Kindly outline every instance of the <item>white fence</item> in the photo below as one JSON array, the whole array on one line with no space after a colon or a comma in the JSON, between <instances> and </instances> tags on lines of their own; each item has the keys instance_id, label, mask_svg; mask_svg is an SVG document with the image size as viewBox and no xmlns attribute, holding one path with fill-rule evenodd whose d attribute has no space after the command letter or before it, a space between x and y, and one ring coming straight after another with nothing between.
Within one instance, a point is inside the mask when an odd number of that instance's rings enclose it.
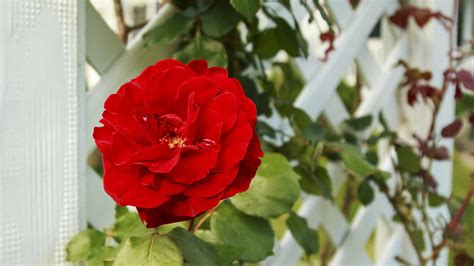
<instances>
[{"instance_id":1,"label":"white fence","mask_svg":"<svg viewBox=\"0 0 474 266\"><path fill-rule=\"evenodd\" d=\"M106 96L154 61L170 56L174 47L144 47L140 35L173 11L171 6L165 5L127 46L123 45L90 4L82 0L3 0L0 4L0 109L1 144L0 171L1 175L0 216L0 264L64 263L64 247L69 237L85 225L86 221L100 228L108 226L113 220L113 203L103 192L100 178L86 163L86 157L93 149L92 130L99 119ZM309 59L296 59L308 83L294 104L307 111L313 118L324 112L335 127L349 116L336 92L336 87L355 60L360 67L368 85L363 94L363 101L356 112L356 117L383 111L392 128L407 136L414 132L424 132L428 129L419 122L427 120L425 107L410 108L400 102L397 89L404 70L393 66L400 58L434 72L434 82L440 83L447 64L448 33L434 20L423 30L400 31L390 26L383 17L398 7L398 0L362 0L358 8L353 11L347 0L330 0L328 4L342 31L336 40L336 48L326 63L321 63L313 52ZM414 262L413 251L402 228L391 222L392 210L383 196L378 195L370 206L360 208L350 224L339 209L320 197L307 196L298 214L307 218L312 227L324 227L337 251L331 262L332 265L384 265L397 264L394 255L401 255ZM303 253L288 232L275 247L275 255L265 261L264 265L295 265ZM433 168L443 196L451 193L451 161L435 163ZM367 46L369 34L380 19L382 23L383 60L376 59ZM293 4L305 33L309 37L310 47L314 47L315 25L307 24L304 9L294 0ZM85 58L100 74L100 81L86 93L84 82ZM454 103L451 97L447 97L437 125L447 124L454 118ZM454 0L431 0L418 3L443 12L450 12ZM341 187L343 172L339 165L330 165L335 192ZM372 261L363 248L374 231L376 258ZM288 132L287 122L273 116L268 122ZM432 217L449 216L444 206L430 211ZM461 12L471 24L473 4L468 0L466 6L471 12ZM468 22L462 38L472 38L472 28ZM381 160L381 167L391 172L390 159ZM447 251L440 258L441 265L447 264ZM445 145L452 149L452 141L446 141Z\"/></svg>"}]
</instances>

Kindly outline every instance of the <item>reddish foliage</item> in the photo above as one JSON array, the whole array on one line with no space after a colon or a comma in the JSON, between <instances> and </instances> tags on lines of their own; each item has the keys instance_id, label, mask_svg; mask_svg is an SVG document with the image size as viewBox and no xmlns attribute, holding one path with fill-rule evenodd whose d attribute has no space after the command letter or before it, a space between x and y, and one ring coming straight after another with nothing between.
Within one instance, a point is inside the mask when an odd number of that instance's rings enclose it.
<instances>
[{"instance_id":1,"label":"reddish foliage","mask_svg":"<svg viewBox=\"0 0 474 266\"><path fill-rule=\"evenodd\" d=\"M472 112L469 117L469 121L472 127L473 126L474 128L474 112Z\"/></svg>"},{"instance_id":2,"label":"reddish foliage","mask_svg":"<svg viewBox=\"0 0 474 266\"><path fill-rule=\"evenodd\" d=\"M394 14L389 17L389 20L394 24L403 29L407 29L409 18L413 17L417 25L422 28L433 18L439 20L447 29L452 20L448 17L444 15L440 12L432 12L431 10L408 5L409 6L404 6L398 9Z\"/></svg>"},{"instance_id":3,"label":"reddish foliage","mask_svg":"<svg viewBox=\"0 0 474 266\"><path fill-rule=\"evenodd\" d=\"M458 134L462 127L462 121L458 119L457 119L451 123L443 128L441 132L441 135L446 138L449 138L454 137Z\"/></svg>"},{"instance_id":4,"label":"reddish foliage","mask_svg":"<svg viewBox=\"0 0 474 266\"><path fill-rule=\"evenodd\" d=\"M458 84L461 83L463 84L465 88L469 90L474 91L474 76L470 72L465 70L461 70L461 71L456 72L456 75Z\"/></svg>"},{"instance_id":5,"label":"reddish foliage","mask_svg":"<svg viewBox=\"0 0 474 266\"><path fill-rule=\"evenodd\" d=\"M438 186L438 184L434 178L427 170L423 169L420 171L420 175L423 179L424 183L433 188L434 189L436 189Z\"/></svg>"},{"instance_id":6,"label":"reddish foliage","mask_svg":"<svg viewBox=\"0 0 474 266\"><path fill-rule=\"evenodd\" d=\"M415 68L411 68L407 63L402 60L399 60L398 65L404 66L405 70L404 77L405 75L405 81L401 84L402 86L409 85L409 89L407 93L407 100L410 106L413 106L416 102L420 94L425 101L429 99L433 100L436 104L440 99L439 90L432 86L426 83L432 78L431 72L427 71L421 71Z\"/></svg>"},{"instance_id":7,"label":"reddish foliage","mask_svg":"<svg viewBox=\"0 0 474 266\"><path fill-rule=\"evenodd\" d=\"M432 150L432 155L434 159L439 160L445 160L449 159L449 152L447 148L443 146L442 147L438 147Z\"/></svg>"},{"instance_id":8,"label":"reddish foliage","mask_svg":"<svg viewBox=\"0 0 474 266\"><path fill-rule=\"evenodd\" d=\"M449 152L447 148L443 146L433 148L431 144L434 136L430 136L427 140L423 139L417 135L415 134L412 136L417 140L418 144L418 150L420 151L421 155L425 156L430 157L436 160L445 160L449 159Z\"/></svg>"},{"instance_id":9,"label":"reddish foliage","mask_svg":"<svg viewBox=\"0 0 474 266\"><path fill-rule=\"evenodd\" d=\"M329 53L335 49L334 42L336 38L335 34L333 32L329 31L327 32L321 33L319 37L320 39L323 43L327 42L329 45L325 52L324 59L323 57L322 61L327 61L328 57L329 57Z\"/></svg>"}]
</instances>

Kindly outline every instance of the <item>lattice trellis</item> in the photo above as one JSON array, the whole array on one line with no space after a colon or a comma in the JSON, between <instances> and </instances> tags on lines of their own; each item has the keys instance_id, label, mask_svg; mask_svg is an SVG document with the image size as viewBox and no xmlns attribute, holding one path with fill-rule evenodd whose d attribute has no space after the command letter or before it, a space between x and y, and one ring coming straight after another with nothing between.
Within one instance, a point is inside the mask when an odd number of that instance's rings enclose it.
<instances>
[{"instance_id":1,"label":"lattice trellis","mask_svg":"<svg viewBox=\"0 0 474 266\"><path fill-rule=\"evenodd\" d=\"M103 191L100 177L85 162L86 157L95 147L92 137L92 131L100 117L105 98L123 83L157 60L171 55L175 48L172 43L168 47L144 46L141 36L175 10L165 4L128 45L124 46L88 1L32 0L0 0L0 116L2 152L1 163L2 184L1 193L0 264L19 262L63 263L63 248L68 237L87 221L100 229L113 223L113 202ZM425 107L408 108L398 96L397 88L404 71L394 65L401 58L424 69L432 69L434 83L441 83L443 70L447 65L448 35L438 22L432 22L423 30L398 31L387 24L383 17L398 7L398 0L362 0L354 11L347 0L327 0L328 5L341 31L337 38L336 45L327 62L322 63L314 53L307 59L297 58L296 62L307 82L294 104L315 118L324 113L335 128L350 116L336 93L337 85L354 62L359 65L366 83L362 102L355 113L356 117L383 112L391 128L407 136L414 132L422 133L428 129L419 122L427 120ZM320 197L305 195L299 214L307 219L312 228L323 226L337 250L331 261L331 265L395 265L394 255L400 255L415 262L413 251L408 242L403 228L391 222L393 212L383 196L377 194L373 203L367 207L360 207L350 224L338 208ZM268 258L263 265L297 265L303 251L287 232L274 248L275 256ZM13 213L15 206L3 207L13 196L18 206L24 204L36 207L37 220L29 220L30 232L19 232L6 217L17 217L31 219L27 212ZM44 67L45 62L34 63L34 59L47 61L51 68L64 67L64 75L45 77L27 74L29 68L22 69L14 57ZM449 195L451 191L451 161L434 163L433 168L442 195ZM382 20L383 64L376 59L367 46L370 32ZM298 0L291 0L292 5L311 46L315 46L314 37L318 30L314 24L308 24L305 10ZM89 90L83 99L83 91L84 43L87 60L100 75L100 82ZM65 82L51 82L48 92L54 102L39 106L31 96L37 81L47 84L46 78ZM451 121L454 116L454 102L447 96L437 123L438 127ZM331 164L329 168L335 194L341 187L345 173L341 165ZM34 126L27 130L38 132L14 134L21 131L21 125L12 122L14 117L37 118L43 127ZM419 0L417 4L445 12L451 9L453 0ZM275 116L265 120L275 127L291 134L291 129L286 121ZM28 36L29 32L16 32L21 28L29 29L46 53L42 53L32 45L32 39L20 40L15 35ZM365 251L365 245L375 231L375 261L371 260ZM381 168L393 173L390 157L392 151L382 151ZM41 194L41 183L37 180L40 173L47 174L43 182L51 185L48 195ZM430 210L431 217L449 217L446 206ZM19 136L28 140L20 152L15 151ZM19 101L29 108L12 109ZM445 251L439 261L444 265L448 261ZM24 14L28 19L12 19L15 14ZM25 168L18 160L23 159L32 163ZM452 150L452 141L444 140L443 144ZM466 38L471 38L472 28L468 27ZM65 211L57 206L58 202L64 202ZM11 186L17 182L24 191ZM7 71L17 66L17 74ZM472 16L467 11L466 18L472 22ZM8 243L17 243L10 249L6 248ZM55 114L64 124L52 123L57 120ZM472 1L466 1L469 7L473 10ZM28 46L14 48L15 43ZM56 136L54 144L48 136ZM17 197L18 193L24 193L27 197ZM24 80L14 80L20 74ZM54 169L46 173L40 169ZM50 55L48 60L39 55ZM41 24L33 19L39 16ZM14 132L6 127L20 129ZM51 228L58 223L60 228ZM61 162L49 165L52 161Z\"/></svg>"},{"instance_id":2,"label":"lattice trellis","mask_svg":"<svg viewBox=\"0 0 474 266\"><path fill-rule=\"evenodd\" d=\"M427 126L408 123L402 119L410 120L412 115L423 115L423 107L418 110L410 110L408 117L401 117L406 106L401 105L396 90L403 76L403 69L394 66L401 59L432 70L436 76L435 80L440 86L443 69L447 67L448 33L434 22L427 30L412 34L436 37L436 49L432 49L422 62L413 59L413 55L429 47L426 39L417 39L410 43L410 32L387 36L388 32L383 36L392 42L391 50L387 51L383 65L379 65L367 47L368 36L378 21L387 13L391 13L398 7L398 1L362 1L354 12L348 1L327 1L341 31L336 42L336 49L327 61L312 73L305 71L308 65L318 64L317 58L310 58L308 63L299 59L298 64L307 80L307 84L296 100L295 105L310 114L312 118L316 118L323 112L335 127L350 116L336 93L337 84L355 59L360 68L368 87L364 93L362 101L355 112L355 118L371 114L376 115L382 111L387 118L391 128L405 134L409 132L426 132ZM310 225L314 228L321 226L326 230L332 243L336 248L336 252L331 261L330 265L387 265L398 264L394 257L399 255L410 261L417 261L414 252L402 227L389 222L394 213L385 197L379 194L368 207L360 207L350 224L340 210L328 201L320 197L306 196L303 204L298 213L307 219ZM274 249L275 255L265 261L264 265L296 265L303 252L288 231ZM449 195L451 187L451 163L438 163L433 166L442 195ZM449 123L454 117L453 98L448 97L442 104L444 112L436 123L441 125ZM330 174L334 184L334 194L339 191L344 174L339 165L331 165L332 170ZM376 235L376 251L375 262L370 259L365 250L366 243L374 231ZM380 168L394 174L391 161L392 151L386 151L382 157ZM284 119L273 117L268 122L291 135L291 130ZM452 1L433 1L431 8L441 10L452 10ZM441 216L448 220L449 213L446 206L430 210L431 217ZM445 251L440 260L442 265L447 264L447 254ZM452 150L452 140L444 143ZM384 49L390 48L386 42ZM394 183L393 175L389 183ZM386 32L389 25L384 25ZM305 23L306 17L301 20Z\"/></svg>"}]
</instances>

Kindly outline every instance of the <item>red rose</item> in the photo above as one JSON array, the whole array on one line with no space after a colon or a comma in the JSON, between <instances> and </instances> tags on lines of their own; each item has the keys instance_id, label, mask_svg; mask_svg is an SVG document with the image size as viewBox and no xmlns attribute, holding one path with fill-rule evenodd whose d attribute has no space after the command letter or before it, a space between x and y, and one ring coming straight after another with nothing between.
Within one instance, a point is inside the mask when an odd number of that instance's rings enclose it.
<instances>
[{"instance_id":1,"label":"red rose","mask_svg":"<svg viewBox=\"0 0 474 266\"><path fill-rule=\"evenodd\" d=\"M95 128L93 135L99 150L103 153L104 183L105 191L120 205L129 205L137 207L140 217L147 227L154 227L164 224L191 219L216 206L221 200L232 196L247 189L260 164L260 159L263 155L259 141L254 130L256 123L256 109L254 103L246 97L238 80L229 77L225 69L217 67L207 68L207 62L202 60L192 61L187 65L175 60L167 59L145 69L139 76L124 84L116 93L109 96L104 105L105 110L101 122L104 126Z\"/></svg>"}]
</instances>

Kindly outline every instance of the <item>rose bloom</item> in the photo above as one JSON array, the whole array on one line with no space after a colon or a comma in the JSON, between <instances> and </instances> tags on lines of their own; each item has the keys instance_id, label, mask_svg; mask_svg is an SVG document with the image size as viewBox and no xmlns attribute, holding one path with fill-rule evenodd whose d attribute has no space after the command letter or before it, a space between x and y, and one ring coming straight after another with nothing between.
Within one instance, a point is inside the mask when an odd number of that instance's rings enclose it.
<instances>
[{"instance_id":1,"label":"rose bloom","mask_svg":"<svg viewBox=\"0 0 474 266\"><path fill-rule=\"evenodd\" d=\"M105 110L100 121L104 126L94 128L93 137L103 156L104 178L105 191L120 205L136 206L140 217L147 227L154 227L164 224L191 219L216 206L221 200L247 190L261 162L262 153L259 140L254 130L256 123L256 108L253 102L245 96L243 88L237 79L229 78L226 70L218 67L208 68L206 60L192 61L187 65L173 59L165 59L147 68L135 78L121 86L119 90L107 98L104 105Z\"/></svg>"}]
</instances>

